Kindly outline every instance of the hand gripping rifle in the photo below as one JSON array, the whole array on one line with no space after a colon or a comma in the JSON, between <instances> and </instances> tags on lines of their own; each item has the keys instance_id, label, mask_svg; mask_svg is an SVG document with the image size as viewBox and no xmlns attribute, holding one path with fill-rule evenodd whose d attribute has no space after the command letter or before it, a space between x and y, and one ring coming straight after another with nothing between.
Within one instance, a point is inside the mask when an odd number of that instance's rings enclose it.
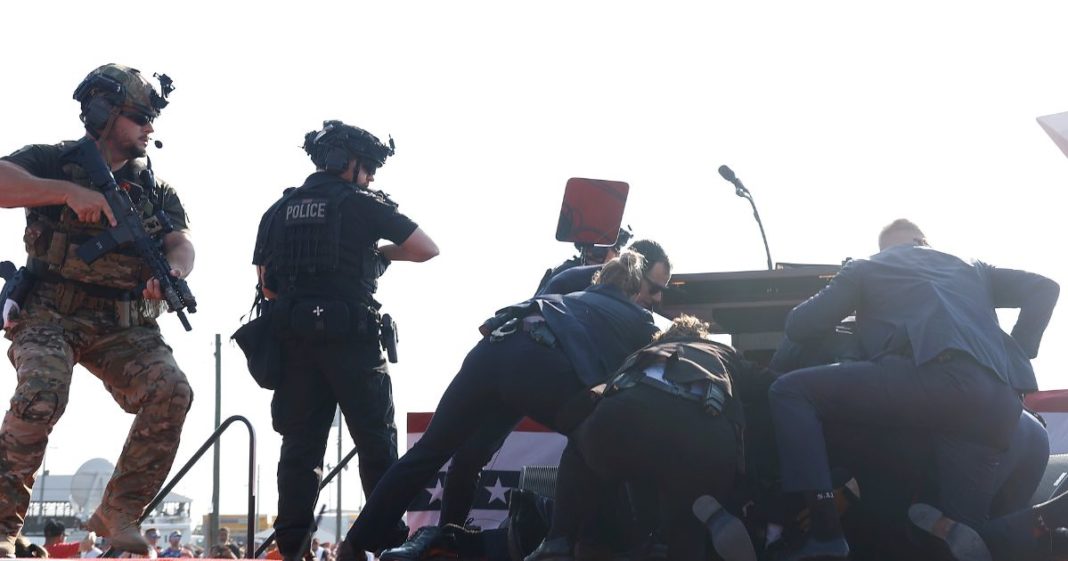
<instances>
[{"instance_id":1,"label":"hand gripping rifle","mask_svg":"<svg viewBox=\"0 0 1068 561\"><path fill-rule=\"evenodd\" d=\"M65 158L83 168L88 175L92 187L101 190L118 224L93 238L77 248L77 256L86 263L90 264L121 245L129 244L135 251L137 255L149 268L153 277L158 279L162 292L170 310L176 313L186 331L192 330L184 311L196 313L196 301L184 279L176 278L169 273L172 269L164 254L160 243L146 231L141 214L134 206L129 194L120 188L94 141L89 138L82 138L65 152ZM165 225L170 222L162 211L157 215ZM154 183L150 170L146 170L148 180Z\"/></svg>"}]
</instances>

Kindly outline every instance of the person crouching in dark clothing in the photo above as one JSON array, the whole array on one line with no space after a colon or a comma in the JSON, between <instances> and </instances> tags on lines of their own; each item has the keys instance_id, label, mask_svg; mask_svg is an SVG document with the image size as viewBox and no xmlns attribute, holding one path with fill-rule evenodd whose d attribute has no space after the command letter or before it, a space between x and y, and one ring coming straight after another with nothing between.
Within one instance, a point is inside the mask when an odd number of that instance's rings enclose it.
<instances>
[{"instance_id":1,"label":"person crouching in dark clothing","mask_svg":"<svg viewBox=\"0 0 1068 561\"><path fill-rule=\"evenodd\" d=\"M908 220L898 220L883 229L879 239L880 252L868 259L850 260L822 291L795 308L787 318L785 331L788 338L801 344L824 337L845 317L856 312L858 337L868 360L796 370L777 379L769 393L785 491L803 493L811 515L810 533L802 546L782 557L786 561L822 558L847 559L849 554L833 499L827 443L822 431L825 424L861 424L934 433L938 504L949 517L971 525L987 516L995 490L997 462L1010 443L1022 410L1018 394L1038 389L1028 358L1035 356L1059 290L1055 282L1035 274L970 263L928 247L923 232ZM1011 339L1000 329L995 311L999 307L1021 308Z\"/></svg>"},{"instance_id":2,"label":"person crouching in dark clothing","mask_svg":"<svg viewBox=\"0 0 1068 561\"><path fill-rule=\"evenodd\" d=\"M668 546L669 560L708 560L707 544L709 532L718 555L728 561L755 559L755 553L744 526L720 506L732 492L742 459L742 430L741 393L767 391L771 373L747 361L731 347L708 340L708 324L685 314L674 320L672 327L648 346L630 356L605 390L605 396L571 435L561 461L551 528L547 537L527 561L571 559L573 544L582 526L596 514L599 501L613 494L622 480L645 480L654 484L659 494L660 530Z\"/></svg>"},{"instance_id":3,"label":"person crouching in dark clothing","mask_svg":"<svg viewBox=\"0 0 1068 561\"><path fill-rule=\"evenodd\" d=\"M402 516L407 506L455 452L483 428L494 425L509 428L526 416L564 434L577 422L566 418L573 405L581 409L589 387L604 383L629 354L647 344L657 331L650 313L633 302L641 287L643 259L637 253L625 252L605 266L596 285L585 291L566 295L546 295L506 308L480 329L485 337L471 350L437 406L431 423L419 441L383 476L342 544L341 561L354 560L360 551L381 549L385 544L382 539Z\"/></svg>"}]
</instances>

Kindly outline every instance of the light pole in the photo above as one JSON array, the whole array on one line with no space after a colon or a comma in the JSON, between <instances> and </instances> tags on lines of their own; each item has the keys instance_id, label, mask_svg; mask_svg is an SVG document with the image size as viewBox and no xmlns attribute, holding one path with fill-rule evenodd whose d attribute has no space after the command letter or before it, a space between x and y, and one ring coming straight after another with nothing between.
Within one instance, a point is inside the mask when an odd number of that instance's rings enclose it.
<instances>
[{"instance_id":1,"label":"light pole","mask_svg":"<svg viewBox=\"0 0 1068 561\"><path fill-rule=\"evenodd\" d=\"M335 543L340 543L342 536L342 523L341 519L342 515L342 475L340 471L337 475L337 499L335 515L336 513L336 536ZM342 444L343 440L342 423L342 413L339 405L337 412L337 428L338 432L337 447L337 460L339 466L343 459L343 453Z\"/></svg>"}]
</instances>

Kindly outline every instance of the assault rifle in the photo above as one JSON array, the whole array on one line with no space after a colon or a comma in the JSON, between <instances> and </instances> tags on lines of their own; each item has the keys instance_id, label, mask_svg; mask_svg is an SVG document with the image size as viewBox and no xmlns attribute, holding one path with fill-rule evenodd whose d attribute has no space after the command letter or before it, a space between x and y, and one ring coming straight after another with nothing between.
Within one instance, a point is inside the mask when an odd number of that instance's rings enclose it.
<instances>
[{"instance_id":1,"label":"assault rifle","mask_svg":"<svg viewBox=\"0 0 1068 561\"><path fill-rule=\"evenodd\" d=\"M186 331L192 330L184 312L196 313L196 301L184 279L174 277L169 273L172 269L163 252L160 243L146 231L142 218L142 213L135 209L129 194L119 186L94 141L88 137L80 140L65 151L65 158L83 168L88 175L91 186L102 192L118 224L79 246L76 255L88 265L122 245L129 244L135 251L137 255L149 268L153 277L159 281L162 292L170 310L176 313ZM144 180L154 183L150 168L141 173ZM157 215L165 225L170 222L162 211ZM154 185L144 185L148 189Z\"/></svg>"}]
</instances>

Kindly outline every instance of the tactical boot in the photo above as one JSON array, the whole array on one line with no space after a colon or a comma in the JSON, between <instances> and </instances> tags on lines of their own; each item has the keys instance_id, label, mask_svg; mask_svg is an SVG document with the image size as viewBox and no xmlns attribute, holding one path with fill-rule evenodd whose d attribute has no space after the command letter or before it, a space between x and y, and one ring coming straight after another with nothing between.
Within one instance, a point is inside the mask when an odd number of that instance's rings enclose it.
<instances>
[{"instance_id":1,"label":"tactical boot","mask_svg":"<svg viewBox=\"0 0 1068 561\"><path fill-rule=\"evenodd\" d=\"M707 528L715 550L724 561L756 561L756 553L748 533L743 523L724 509L715 498L709 495L702 495L696 499L692 506L693 513Z\"/></svg>"},{"instance_id":2,"label":"tactical boot","mask_svg":"<svg viewBox=\"0 0 1068 561\"><path fill-rule=\"evenodd\" d=\"M945 543L956 561L992 561L992 555L980 535L973 529L967 525L956 521L944 516L940 510L928 504L917 503L910 506L908 513L910 521L917 527Z\"/></svg>"},{"instance_id":3,"label":"tactical boot","mask_svg":"<svg viewBox=\"0 0 1068 561\"><path fill-rule=\"evenodd\" d=\"M1053 558L1058 559L1068 558L1068 529L1064 528L1056 528L1050 532L1051 543L1051 547Z\"/></svg>"},{"instance_id":4,"label":"tactical boot","mask_svg":"<svg viewBox=\"0 0 1068 561\"><path fill-rule=\"evenodd\" d=\"M86 524L87 529L94 532L99 536L106 536L111 547L117 550L145 555L148 553L149 545L140 532L139 525L135 517L131 517L118 512L111 512L105 516L102 505L94 513Z\"/></svg>"},{"instance_id":5,"label":"tactical boot","mask_svg":"<svg viewBox=\"0 0 1068 561\"><path fill-rule=\"evenodd\" d=\"M15 545L15 558L45 558L49 557L48 552L40 545L32 543L21 534L16 538Z\"/></svg>"},{"instance_id":6,"label":"tactical boot","mask_svg":"<svg viewBox=\"0 0 1068 561\"><path fill-rule=\"evenodd\" d=\"M410 529L402 520L399 520L396 526L392 529L383 543L379 547L383 550L400 547L402 545L408 540Z\"/></svg>"},{"instance_id":7,"label":"tactical boot","mask_svg":"<svg viewBox=\"0 0 1068 561\"><path fill-rule=\"evenodd\" d=\"M0 558L15 558L16 542L17 536L4 534L0 534Z\"/></svg>"},{"instance_id":8,"label":"tactical boot","mask_svg":"<svg viewBox=\"0 0 1068 561\"><path fill-rule=\"evenodd\" d=\"M357 551L347 539L341 542L339 546L336 561L366 561L366 556L363 551L359 551L357 556Z\"/></svg>"},{"instance_id":9,"label":"tactical boot","mask_svg":"<svg viewBox=\"0 0 1068 561\"><path fill-rule=\"evenodd\" d=\"M565 537L560 538L544 539L534 551L529 555L525 557L524 561L574 561L573 552L573 546L572 541Z\"/></svg>"},{"instance_id":10,"label":"tactical boot","mask_svg":"<svg viewBox=\"0 0 1068 561\"><path fill-rule=\"evenodd\" d=\"M456 559L458 555L453 535L442 527L434 526L425 526L418 529L410 539L397 547L383 551L379 557L381 561L414 561L426 559L439 559L443 558Z\"/></svg>"}]
</instances>

